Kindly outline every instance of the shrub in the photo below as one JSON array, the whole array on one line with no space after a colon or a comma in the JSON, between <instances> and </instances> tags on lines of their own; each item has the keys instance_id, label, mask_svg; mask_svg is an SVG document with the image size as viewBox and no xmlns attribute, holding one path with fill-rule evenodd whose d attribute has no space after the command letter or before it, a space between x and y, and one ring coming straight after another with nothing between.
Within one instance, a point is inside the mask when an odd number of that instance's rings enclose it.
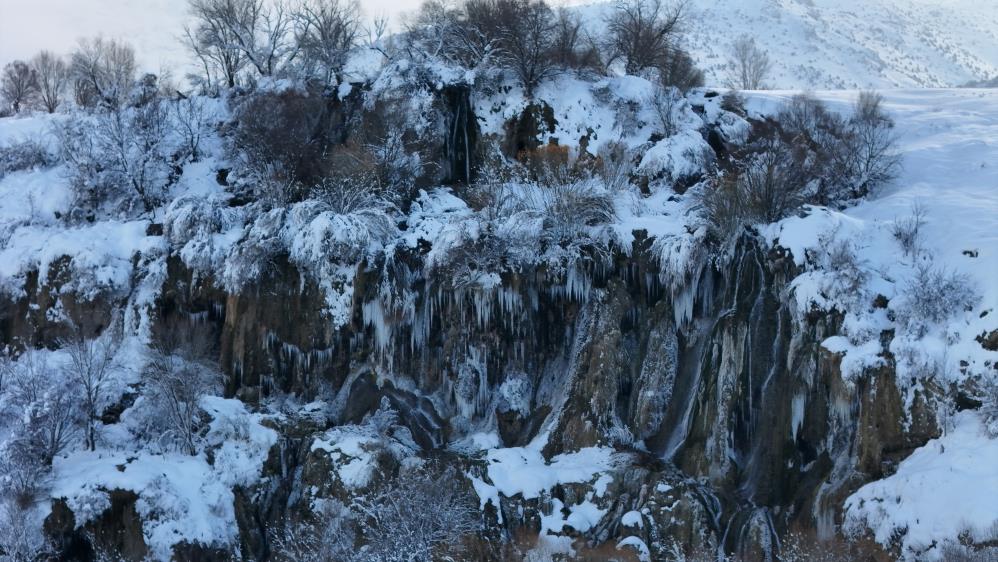
<instances>
[{"instance_id":1,"label":"shrub","mask_svg":"<svg viewBox=\"0 0 998 562\"><path fill-rule=\"evenodd\" d=\"M979 297L969 276L942 268L926 261L917 265L913 276L904 287L903 304L898 312L898 320L910 330L920 336L926 333L930 324L943 322L959 312L972 309L978 301Z\"/></svg>"},{"instance_id":2,"label":"shrub","mask_svg":"<svg viewBox=\"0 0 998 562\"><path fill-rule=\"evenodd\" d=\"M911 215L895 220L891 227L891 234L901 247L906 256L917 256L921 247L922 229L925 222L926 210L919 202L912 204Z\"/></svg>"},{"instance_id":3,"label":"shrub","mask_svg":"<svg viewBox=\"0 0 998 562\"><path fill-rule=\"evenodd\" d=\"M37 139L28 139L0 147L0 179L10 173L18 171L50 167L56 164L56 157L49 152L48 148Z\"/></svg>"},{"instance_id":4,"label":"shrub","mask_svg":"<svg viewBox=\"0 0 998 562\"><path fill-rule=\"evenodd\" d=\"M156 99L140 107L131 108L117 107L88 116L79 114L59 125L56 130L61 155L70 170L74 199L73 218L91 218L103 210L111 212L131 214L139 205L146 212L150 212L163 200L167 187L174 179L170 161L172 150L168 144L170 125L165 104Z\"/></svg>"}]
</instances>

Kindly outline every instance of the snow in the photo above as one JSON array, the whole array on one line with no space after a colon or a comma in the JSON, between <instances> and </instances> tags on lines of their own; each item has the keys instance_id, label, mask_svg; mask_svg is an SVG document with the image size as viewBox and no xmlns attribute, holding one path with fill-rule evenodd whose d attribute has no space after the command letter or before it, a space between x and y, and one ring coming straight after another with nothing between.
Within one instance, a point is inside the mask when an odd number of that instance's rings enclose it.
<instances>
[{"instance_id":1,"label":"snow","mask_svg":"<svg viewBox=\"0 0 998 562\"><path fill-rule=\"evenodd\" d=\"M847 529L855 533L863 533L867 527L879 543L888 546L895 537L899 537L903 560L941 560L942 541L957 542L965 535L975 542L994 541L998 515L998 462L998 441L988 435L978 415L972 412L961 412L953 419L953 428L942 437L932 440L915 451L899 465L896 473L882 480L866 484L845 501Z\"/></svg>"},{"instance_id":2,"label":"snow","mask_svg":"<svg viewBox=\"0 0 998 562\"><path fill-rule=\"evenodd\" d=\"M644 528L644 520L642 514L637 511L629 511L624 514L621 519L621 525L627 527L640 528Z\"/></svg>"},{"instance_id":3,"label":"snow","mask_svg":"<svg viewBox=\"0 0 998 562\"><path fill-rule=\"evenodd\" d=\"M645 542L638 537L634 536L622 538L617 544L617 550L630 550L637 554L638 558L641 562L651 562L651 553L649 548Z\"/></svg>"},{"instance_id":4,"label":"snow","mask_svg":"<svg viewBox=\"0 0 998 562\"><path fill-rule=\"evenodd\" d=\"M155 560L171 560L173 546L182 542L225 547L237 540L233 487L252 485L260 479L262 468L270 449L277 441L277 432L261 425L262 415L250 413L239 400L205 397L201 406L213 417L206 439L213 452L213 463L203 454L192 456L171 452L161 454L146 450L117 450L77 451L57 459L53 468L53 485L49 496L54 499L65 498L76 517L76 525L81 526L110 507L108 492L114 490L132 491L139 496L135 507L142 518L142 532ZM120 444L135 446L133 439Z\"/></svg>"},{"instance_id":5,"label":"snow","mask_svg":"<svg viewBox=\"0 0 998 562\"><path fill-rule=\"evenodd\" d=\"M761 230L770 241L790 250L796 263L809 270L791 283L802 312L813 306L847 311L844 333L823 343L825 348L844 355L844 370L848 376L879 363L879 333L885 329L898 329L890 350L903 359L899 362L899 381L920 363L942 362L942 376L955 381L971 376L989 375L988 365L998 361L998 353L984 350L974 338L997 327L992 311L998 309L998 283L993 282L998 268L998 167L993 164L998 158L998 90L900 90L883 92L886 110L895 118L903 162L902 174L892 185L844 212L815 206ZM905 307L906 291L920 264L931 262L936 267L966 275L980 298L971 311L951 310L951 317L922 335L887 319ZM818 267L832 240L852 243L862 268L868 275L861 303L846 302L851 295L834 296L827 290L835 272ZM897 219L910 215L913 203L920 203L927 210L919 257L905 256L890 230ZM790 92L752 93L747 106L752 113L771 112L791 96ZM838 92L817 92L833 111L848 112L856 93ZM868 307L878 293L890 299L888 311Z\"/></svg>"},{"instance_id":6,"label":"snow","mask_svg":"<svg viewBox=\"0 0 998 562\"><path fill-rule=\"evenodd\" d=\"M547 462L539 450L527 447L510 448L492 449L487 454L488 463L487 475L496 489L505 496L510 497L520 494L526 499L533 499L557 485L562 484L591 482L600 473L608 470L613 466L612 459L613 449L598 447L585 448L575 452L558 455Z\"/></svg>"}]
</instances>

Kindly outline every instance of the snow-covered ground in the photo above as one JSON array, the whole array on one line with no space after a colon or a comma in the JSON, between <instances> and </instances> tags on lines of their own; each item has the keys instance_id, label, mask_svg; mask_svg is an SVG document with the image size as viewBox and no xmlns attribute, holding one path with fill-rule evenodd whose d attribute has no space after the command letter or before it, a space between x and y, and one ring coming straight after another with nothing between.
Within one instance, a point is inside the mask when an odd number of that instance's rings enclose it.
<instances>
[{"instance_id":1,"label":"snow-covered ground","mask_svg":"<svg viewBox=\"0 0 998 562\"><path fill-rule=\"evenodd\" d=\"M998 10L993 2L969 0L692 0L688 29L688 45L699 67L705 70L708 84L723 84L727 78L731 42L741 34L752 35L759 46L768 51L774 67L768 86L777 88L814 89L919 87L949 87L998 75Z\"/></svg>"}]
</instances>

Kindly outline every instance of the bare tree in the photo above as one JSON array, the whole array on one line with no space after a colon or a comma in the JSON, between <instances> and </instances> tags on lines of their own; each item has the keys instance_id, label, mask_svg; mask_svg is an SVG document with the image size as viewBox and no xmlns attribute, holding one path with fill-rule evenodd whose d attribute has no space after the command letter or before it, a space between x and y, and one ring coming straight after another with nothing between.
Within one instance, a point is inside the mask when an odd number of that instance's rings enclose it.
<instances>
[{"instance_id":1,"label":"bare tree","mask_svg":"<svg viewBox=\"0 0 998 562\"><path fill-rule=\"evenodd\" d=\"M68 66L63 58L49 51L42 51L32 59L31 64L38 77L39 97L41 104L48 113L54 113L61 104L69 82L69 73Z\"/></svg>"},{"instance_id":2,"label":"bare tree","mask_svg":"<svg viewBox=\"0 0 998 562\"><path fill-rule=\"evenodd\" d=\"M360 32L360 17L358 5L352 0L304 0L293 13L296 40L301 52L301 64L304 76L317 79L324 85L335 85L342 80L341 72L351 51L357 43Z\"/></svg>"},{"instance_id":3,"label":"bare tree","mask_svg":"<svg viewBox=\"0 0 998 562\"><path fill-rule=\"evenodd\" d=\"M274 76L297 56L298 48L292 37L292 17L283 1L272 3L261 0L190 0L189 7L198 25L187 33L192 48L201 58L207 69L209 61L217 65L223 59L223 69L230 84L234 84L235 72L241 57L263 77Z\"/></svg>"},{"instance_id":4,"label":"bare tree","mask_svg":"<svg viewBox=\"0 0 998 562\"><path fill-rule=\"evenodd\" d=\"M747 35L742 35L733 44L732 48L731 75L728 80L729 86L734 89L751 90L759 90L765 88L764 82L772 68L772 64L767 53L756 45L754 38Z\"/></svg>"},{"instance_id":5,"label":"bare tree","mask_svg":"<svg viewBox=\"0 0 998 562\"><path fill-rule=\"evenodd\" d=\"M134 82L136 71L135 52L129 44L99 38L81 40L76 51L71 55L70 71L73 82L76 101L81 107L94 107L101 105L110 108L117 108L125 102Z\"/></svg>"},{"instance_id":6,"label":"bare tree","mask_svg":"<svg viewBox=\"0 0 998 562\"><path fill-rule=\"evenodd\" d=\"M598 70L601 64L598 48L593 44L592 38L587 35L583 26L581 17L575 12L562 7L558 9L554 23L555 33L550 55L552 62L562 69L585 69Z\"/></svg>"},{"instance_id":7,"label":"bare tree","mask_svg":"<svg viewBox=\"0 0 998 562\"><path fill-rule=\"evenodd\" d=\"M163 424L161 438L174 443L184 452L192 456L198 454L200 442L200 432L208 419L200 404L201 398L218 390L220 379L217 368L209 359L211 347L209 335L203 330L192 327L180 333L165 334L166 341L162 342L152 353L143 375L143 381L147 389L146 394L155 410L152 415Z\"/></svg>"},{"instance_id":8,"label":"bare tree","mask_svg":"<svg viewBox=\"0 0 998 562\"><path fill-rule=\"evenodd\" d=\"M185 27L185 37L188 46L201 64L205 77L205 89L211 91L215 85L213 81L222 81L229 88L233 88L237 83L239 74L246 64L246 59L236 40L233 27L227 24L227 14L233 11L224 9L223 2L207 0L191 0L188 4L189 10L197 22L196 27Z\"/></svg>"},{"instance_id":9,"label":"bare tree","mask_svg":"<svg viewBox=\"0 0 998 562\"><path fill-rule=\"evenodd\" d=\"M5 66L0 77L0 95L11 107L15 114L20 112L23 107L31 103L38 92L38 79L37 72L26 63L22 61L13 61Z\"/></svg>"},{"instance_id":10,"label":"bare tree","mask_svg":"<svg viewBox=\"0 0 998 562\"><path fill-rule=\"evenodd\" d=\"M671 52L677 47L679 33L685 14L685 6L682 2L669 7L660 0L619 0L606 20L606 28L610 61L622 60L627 74L637 74L645 69L662 67L667 62Z\"/></svg>"},{"instance_id":11,"label":"bare tree","mask_svg":"<svg viewBox=\"0 0 998 562\"><path fill-rule=\"evenodd\" d=\"M111 331L106 331L102 337L87 340L79 330L73 338L62 343L70 358L66 375L74 383L78 390L86 422L85 435L85 446L92 451L96 449L98 423L106 403L108 386L112 373L112 369L118 347L118 337Z\"/></svg>"},{"instance_id":12,"label":"bare tree","mask_svg":"<svg viewBox=\"0 0 998 562\"><path fill-rule=\"evenodd\" d=\"M182 146L187 157L196 162L200 159L201 152L200 148L202 137L208 134L210 125L208 112L206 111L204 98L199 96L186 96L172 101L170 105L174 126L183 140Z\"/></svg>"},{"instance_id":13,"label":"bare tree","mask_svg":"<svg viewBox=\"0 0 998 562\"><path fill-rule=\"evenodd\" d=\"M850 122L850 138L852 147L850 158L853 168L853 173L851 190L853 196L864 195L890 182L897 177L901 167L901 158L897 146L897 137L894 131L894 122L883 109L881 95L874 92L861 92L854 108L854 114Z\"/></svg>"}]
</instances>

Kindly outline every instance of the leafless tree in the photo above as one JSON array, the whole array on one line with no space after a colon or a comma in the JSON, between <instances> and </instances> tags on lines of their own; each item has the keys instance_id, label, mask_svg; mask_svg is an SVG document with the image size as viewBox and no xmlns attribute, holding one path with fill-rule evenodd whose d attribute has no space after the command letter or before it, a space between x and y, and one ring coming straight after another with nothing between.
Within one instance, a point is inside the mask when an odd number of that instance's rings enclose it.
<instances>
[{"instance_id":1,"label":"leafless tree","mask_svg":"<svg viewBox=\"0 0 998 562\"><path fill-rule=\"evenodd\" d=\"M862 92L858 97L850 123L849 140L851 141L850 160L853 167L853 173L851 190L854 196L864 195L892 181L900 171L901 159L897 146L897 137L894 131L894 122L882 108L882 95L873 92Z\"/></svg>"},{"instance_id":2,"label":"leafless tree","mask_svg":"<svg viewBox=\"0 0 998 562\"><path fill-rule=\"evenodd\" d=\"M637 74L646 69L664 67L672 51L677 48L680 28L685 16L685 6L682 2L668 7L662 0L619 0L608 17L606 23L608 50L610 61L622 60L625 70L629 74Z\"/></svg>"},{"instance_id":3,"label":"leafless tree","mask_svg":"<svg viewBox=\"0 0 998 562\"><path fill-rule=\"evenodd\" d=\"M68 66L63 58L49 51L42 51L32 59L31 64L38 77L39 97L42 107L50 113L54 113L61 104L69 82L69 73Z\"/></svg>"},{"instance_id":4,"label":"leafless tree","mask_svg":"<svg viewBox=\"0 0 998 562\"><path fill-rule=\"evenodd\" d=\"M759 47L751 36L743 35L733 42L732 48L731 75L728 80L730 88L746 90L757 90L765 88L764 82L772 69L772 64L767 53Z\"/></svg>"},{"instance_id":5,"label":"leafless tree","mask_svg":"<svg viewBox=\"0 0 998 562\"><path fill-rule=\"evenodd\" d=\"M324 85L334 85L342 80L341 72L351 51L357 43L360 32L360 16L358 6L354 0L304 0L293 12L296 40L301 52L300 58L304 76L317 79Z\"/></svg>"},{"instance_id":6,"label":"leafless tree","mask_svg":"<svg viewBox=\"0 0 998 562\"><path fill-rule=\"evenodd\" d=\"M246 59L233 34L233 28L227 24L227 19L223 16L233 10L225 10L220 1L202 0L193 0L188 3L189 10L198 23L195 27L186 27L184 32L187 45L200 63L204 73L205 89L211 91L216 86L215 81L221 81L229 88L233 88L237 83L239 74L246 64Z\"/></svg>"},{"instance_id":7,"label":"leafless tree","mask_svg":"<svg viewBox=\"0 0 998 562\"><path fill-rule=\"evenodd\" d=\"M201 57L203 65L207 68L212 64L221 66L229 83L234 84L235 76L238 71L240 57L256 70L261 77L274 76L296 57L298 50L292 36L292 17L284 1L272 3L261 0L190 0L189 8L198 24L186 34L193 51Z\"/></svg>"},{"instance_id":8,"label":"leafless tree","mask_svg":"<svg viewBox=\"0 0 998 562\"><path fill-rule=\"evenodd\" d=\"M110 108L117 108L124 104L131 90L136 74L135 50L127 44L98 37L94 39L82 39L71 57L70 72L73 83L76 102L79 106L91 108L100 105Z\"/></svg>"},{"instance_id":9,"label":"leafless tree","mask_svg":"<svg viewBox=\"0 0 998 562\"><path fill-rule=\"evenodd\" d=\"M108 330L100 338L88 339L79 331L70 339L62 343L68 353L69 359L66 375L74 384L78 390L77 396L81 400L83 413L86 421L85 434L85 446L92 451L96 448L98 423L107 399L107 391L118 346L118 339L113 330Z\"/></svg>"},{"instance_id":10,"label":"leafless tree","mask_svg":"<svg viewBox=\"0 0 998 562\"><path fill-rule=\"evenodd\" d=\"M563 7L557 10L554 25L555 33L550 55L552 62L562 69L581 69L599 70L601 63L598 48L591 37L586 33L580 16L575 12Z\"/></svg>"},{"instance_id":11,"label":"leafless tree","mask_svg":"<svg viewBox=\"0 0 998 562\"><path fill-rule=\"evenodd\" d=\"M180 333L165 334L164 339L151 354L148 364L144 370L143 381L146 387L146 393L155 411L150 413L161 423L161 439L175 443L182 451L193 456L199 452L200 432L207 420L206 415L200 404L201 398L218 390L220 379L216 366L210 360L210 339L204 330L192 327Z\"/></svg>"},{"instance_id":12,"label":"leafless tree","mask_svg":"<svg viewBox=\"0 0 998 562\"><path fill-rule=\"evenodd\" d=\"M0 95L11 107L15 114L20 112L22 108L30 104L34 99L38 92L39 85L37 72L29 65L22 61L13 61L5 66L0 77Z\"/></svg>"},{"instance_id":13,"label":"leafless tree","mask_svg":"<svg viewBox=\"0 0 998 562\"><path fill-rule=\"evenodd\" d=\"M187 157L196 162L200 159L202 138L209 132L210 125L208 112L206 111L204 98L200 96L187 96L170 102L170 108L173 119L173 124L183 141L183 149Z\"/></svg>"}]
</instances>

